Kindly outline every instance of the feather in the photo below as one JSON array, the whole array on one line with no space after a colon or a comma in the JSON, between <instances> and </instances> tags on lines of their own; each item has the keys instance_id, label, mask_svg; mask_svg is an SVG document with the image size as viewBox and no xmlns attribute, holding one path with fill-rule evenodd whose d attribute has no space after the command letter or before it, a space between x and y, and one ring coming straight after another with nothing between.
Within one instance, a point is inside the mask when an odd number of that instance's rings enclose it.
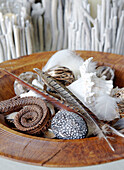
<instances>
[{"instance_id":1,"label":"feather","mask_svg":"<svg viewBox=\"0 0 124 170\"><path fill-rule=\"evenodd\" d=\"M95 110L96 110L95 114L100 120L109 121L110 121L116 118L119 118L119 114L117 110L117 106L116 99L106 94L103 95L98 97L97 98L95 104Z\"/></svg>"},{"instance_id":2,"label":"feather","mask_svg":"<svg viewBox=\"0 0 124 170\"><path fill-rule=\"evenodd\" d=\"M63 101L61 101L45 92L41 89L38 87L37 87L34 85L26 82L12 73L11 73L8 71L2 68L0 68L1 70L5 72L18 81L23 85L26 86L26 87L40 95L48 101L52 103L53 103L53 105L71 112L74 112L74 109L67 104L63 104Z\"/></svg>"},{"instance_id":3,"label":"feather","mask_svg":"<svg viewBox=\"0 0 124 170\"><path fill-rule=\"evenodd\" d=\"M85 67L80 66L80 72L82 72L85 73L83 72L88 73L92 73L96 72L97 62L93 62L92 59L93 61L93 57L88 58L87 61L86 59L82 65ZM85 68L85 69L84 70L84 68Z\"/></svg>"},{"instance_id":4,"label":"feather","mask_svg":"<svg viewBox=\"0 0 124 170\"><path fill-rule=\"evenodd\" d=\"M64 49L66 50L62 50L57 52L49 59L47 63L43 68L42 70L45 72L46 71L58 65L59 66L64 66L70 69L73 73L76 79L80 76L79 66L82 65L82 64L84 60L78 55L74 52L70 50Z\"/></svg>"},{"instance_id":5,"label":"feather","mask_svg":"<svg viewBox=\"0 0 124 170\"><path fill-rule=\"evenodd\" d=\"M114 128L119 130L124 129L124 118L122 118L118 120L113 126Z\"/></svg>"},{"instance_id":6,"label":"feather","mask_svg":"<svg viewBox=\"0 0 124 170\"><path fill-rule=\"evenodd\" d=\"M121 137L124 137L124 134L121 133L113 127L107 124L104 124L109 128L110 128L112 133L117 135Z\"/></svg>"},{"instance_id":7,"label":"feather","mask_svg":"<svg viewBox=\"0 0 124 170\"><path fill-rule=\"evenodd\" d=\"M99 137L100 136L105 139L109 146L112 150L113 152L114 150L114 149L111 145L107 138L102 131L101 127L99 125L95 119L94 119L90 113L91 113L89 109L82 104L84 103L80 103L80 102L77 97L72 94L71 91L70 91L63 85L55 79L49 75L45 73L44 73L38 69L35 69L41 77L45 84L49 86L50 87L52 87L61 97L65 99L66 103L68 103L71 107L72 105L74 109L84 117L86 122L87 122L88 128L88 130L94 129L95 135L96 133Z\"/></svg>"}]
</instances>

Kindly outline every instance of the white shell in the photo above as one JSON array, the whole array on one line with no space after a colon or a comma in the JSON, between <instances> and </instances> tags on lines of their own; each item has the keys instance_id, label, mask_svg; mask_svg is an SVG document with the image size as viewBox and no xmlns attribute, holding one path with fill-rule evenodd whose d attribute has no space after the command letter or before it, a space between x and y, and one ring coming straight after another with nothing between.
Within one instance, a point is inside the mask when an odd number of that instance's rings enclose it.
<instances>
[{"instance_id":1,"label":"white shell","mask_svg":"<svg viewBox=\"0 0 124 170\"><path fill-rule=\"evenodd\" d=\"M39 76L38 75L38 74L31 72L23 72L25 73L21 73L19 76L19 78L20 78L25 81L29 83L33 83L31 82L35 79L40 80ZM15 79L14 86L14 90L16 95L19 96L24 93L27 93L29 90L16 80Z\"/></svg>"},{"instance_id":2,"label":"white shell","mask_svg":"<svg viewBox=\"0 0 124 170\"><path fill-rule=\"evenodd\" d=\"M25 97L29 97L29 96L42 98L42 96L31 90L29 92L20 94L21 99L22 98Z\"/></svg>"},{"instance_id":3,"label":"white shell","mask_svg":"<svg viewBox=\"0 0 124 170\"><path fill-rule=\"evenodd\" d=\"M48 130L44 132L44 137L47 138L52 139L56 137L52 131L52 129L48 129Z\"/></svg>"},{"instance_id":4,"label":"white shell","mask_svg":"<svg viewBox=\"0 0 124 170\"><path fill-rule=\"evenodd\" d=\"M13 123L14 123L14 118L18 112L14 112L12 113L7 115L5 118L8 122Z\"/></svg>"},{"instance_id":5,"label":"white shell","mask_svg":"<svg viewBox=\"0 0 124 170\"><path fill-rule=\"evenodd\" d=\"M44 98L40 95L34 91L32 90L28 90L30 91L20 94L21 99L23 97L27 97L31 96L38 97L44 99L46 98ZM43 89L43 83L38 81L39 80L35 79L32 81L32 85L34 85L40 88L41 89Z\"/></svg>"},{"instance_id":6,"label":"white shell","mask_svg":"<svg viewBox=\"0 0 124 170\"><path fill-rule=\"evenodd\" d=\"M91 65L91 60L94 58L90 58L84 62L80 68L81 77L70 85L66 87L70 90L78 97L80 101L86 105L92 111L93 111L96 116L97 116L97 110L95 110L95 101L100 97L104 95L110 96L108 95L110 95L113 88L113 81L111 80L105 80L105 76L99 78L96 76L96 72L90 72L89 67L90 63ZM107 115L104 119L104 115L101 116L102 120L107 120ZM114 119L116 116L112 118ZM100 119L100 116L99 117Z\"/></svg>"}]
</instances>

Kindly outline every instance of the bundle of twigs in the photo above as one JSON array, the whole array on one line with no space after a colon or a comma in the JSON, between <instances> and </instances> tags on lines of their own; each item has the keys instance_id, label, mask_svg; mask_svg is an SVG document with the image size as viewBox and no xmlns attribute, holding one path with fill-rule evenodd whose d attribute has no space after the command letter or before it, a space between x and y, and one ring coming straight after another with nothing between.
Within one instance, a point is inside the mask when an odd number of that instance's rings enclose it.
<instances>
[{"instance_id":1,"label":"bundle of twigs","mask_svg":"<svg viewBox=\"0 0 124 170\"><path fill-rule=\"evenodd\" d=\"M35 0L16 0L18 1L10 0L2 0L0 3L0 62L36 52L43 51L51 51L64 49L66 48L72 50L79 50L100 51L114 53L124 55L124 4L124 0L101 0L101 5L97 4L97 17L94 19L90 14L91 10L90 4L88 0L79 0L75 1L69 0L43 0L35 2Z\"/></svg>"}]
</instances>

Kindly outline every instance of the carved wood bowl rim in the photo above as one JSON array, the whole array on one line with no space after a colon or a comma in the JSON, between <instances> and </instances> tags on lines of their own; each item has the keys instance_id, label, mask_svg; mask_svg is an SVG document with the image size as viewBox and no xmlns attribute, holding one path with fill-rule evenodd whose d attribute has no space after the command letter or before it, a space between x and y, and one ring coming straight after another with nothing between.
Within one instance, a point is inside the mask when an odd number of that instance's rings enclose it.
<instances>
[{"instance_id":1,"label":"carved wood bowl rim","mask_svg":"<svg viewBox=\"0 0 124 170\"><path fill-rule=\"evenodd\" d=\"M108 146L103 139L98 139L98 137L94 137L82 139L70 140L54 139L50 139L39 137L32 136L21 133L11 129L5 126L4 124L0 123L0 156L1 156L18 161L35 165L53 167L72 167L87 166L99 164L113 161L118 160L124 158L124 141L122 138L115 136L115 141L111 141L112 146L115 148L115 152L111 151ZM43 52L41 53L36 53L25 57L21 57L17 59L4 62L0 64L0 68L5 68L10 71L18 75L23 71L31 71L36 62L39 67L40 60L44 66L47 61L55 52ZM109 65L115 68L115 70L120 69L116 66L120 64L121 68L121 76L124 71L124 56L114 54L98 52L84 51L77 51L78 54L85 59L90 57L95 56L94 60L99 61L99 65ZM6 77L6 75L0 72L0 83L3 78L6 80L9 76ZM122 75L121 78L122 82L121 86L124 86L123 82L124 78ZM18 63L21 64L22 65L18 65ZM36 59L37 57L37 61L35 61ZM120 75L120 71L119 73L118 75Z\"/></svg>"}]
</instances>

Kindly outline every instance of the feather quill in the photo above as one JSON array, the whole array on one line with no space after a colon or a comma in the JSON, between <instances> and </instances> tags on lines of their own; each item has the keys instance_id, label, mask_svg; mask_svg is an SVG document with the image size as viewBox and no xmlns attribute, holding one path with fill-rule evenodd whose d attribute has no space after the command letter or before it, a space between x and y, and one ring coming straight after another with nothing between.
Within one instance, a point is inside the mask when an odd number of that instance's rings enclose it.
<instances>
[{"instance_id":1,"label":"feather quill","mask_svg":"<svg viewBox=\"0 0 124 170\"><path fill-rule=\"evenodd\" d=\"M117 130L111 126L107 124L106 125L110 130L111 128L111 131L112 133L117 135L121 137L124 137L124 134L121 133Z\"/></svg>"},{"instance_id":2,"label":"feather quill","mask_svg":"<svg viewBox=\"0 0 124 170\"><path fill-rule=\"evenodd\" d=\"M122 118L118 120L113 126L115 128L119 130L124 129L124 118Z\"/></svg>"},{"instance_id":3,"label":"feather quill","mask_svg":"<svg viewBox=\"0 0 124 170\"><path fill-rule=\"evenodd\" d=\"M61 97L65 99L65 100L69 105L73 106L75 110L82 114L82 115L85 119L87 123L89 130L92 126L92 129L95 129L94 132L95 133L99 136L105 139L109 146L112 150L113 152L114 150L114 149L111 145L107 138L103 132L101 128L97 122L91 115L90 113L91 113L89 109L81 103L80 102L77 97L72 94L71 91L70 91L63 85L55 79L49 75L36 68L33 70L37 71L37 72L41 77L45 84L49 86L50 87L51 87L59 94L60 94Z\"/></svg>"}]
</instances>

